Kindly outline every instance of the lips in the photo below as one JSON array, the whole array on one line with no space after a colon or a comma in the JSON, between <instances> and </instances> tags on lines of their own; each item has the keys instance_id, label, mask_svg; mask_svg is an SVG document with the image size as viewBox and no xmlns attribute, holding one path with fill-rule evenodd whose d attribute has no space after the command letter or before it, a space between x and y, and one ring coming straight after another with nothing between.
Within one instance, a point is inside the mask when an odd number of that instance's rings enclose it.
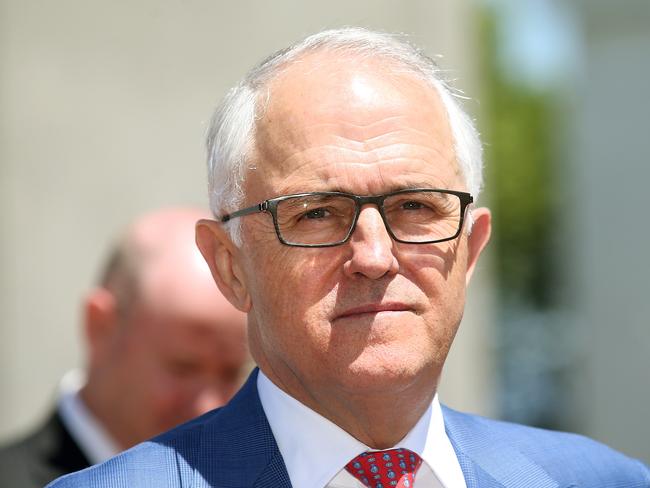
<instances>
[{"instance_id":1,"label":"lips","mask_svg":"<svg viewBox=\"0 0 650 488\"><path fill-rule=\"evenodd\" d=\"M413 308L403 303L395 302L389 302L391 303L373 304L368 304L348 309L341 313L335 316L334 320L357 317L367 314L374 314L382 312L394 312L409 311Z\"/></svg>"}]
</instances>

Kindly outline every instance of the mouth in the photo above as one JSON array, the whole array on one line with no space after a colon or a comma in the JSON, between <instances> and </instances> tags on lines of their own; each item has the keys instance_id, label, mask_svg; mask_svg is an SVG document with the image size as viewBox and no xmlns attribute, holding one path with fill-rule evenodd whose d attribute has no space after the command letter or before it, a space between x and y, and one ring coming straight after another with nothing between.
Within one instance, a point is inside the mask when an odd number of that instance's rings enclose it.
<instances>
[{"instance_id":1,"label":"mouth","mask_svg":"<svg viewBox=\"0 0 650 488\"><path fill-rule=\"evenodd\" d=\"M402 303L396 302L390 302L392 303L373 304L369 304L349 309L335 316L333 320L337 320L351 318L359 318L368 315L375 315L381 313L412 311L412 307Z\"/></svg>"}]
</instances>

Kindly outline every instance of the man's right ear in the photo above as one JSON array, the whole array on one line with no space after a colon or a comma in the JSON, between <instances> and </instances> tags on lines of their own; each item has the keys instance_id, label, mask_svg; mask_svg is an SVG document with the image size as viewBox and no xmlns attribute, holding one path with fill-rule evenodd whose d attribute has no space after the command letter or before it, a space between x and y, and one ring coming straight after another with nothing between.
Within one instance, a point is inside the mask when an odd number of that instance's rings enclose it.
<instances>
[{"instance_id":1,"label":"man's right ear","mask_svg":"<svg viewBox=\"0 0 650 488\"><path fill-rule=\"evenodd\" d=\"M234 307L246 313L251 309L251 302L244 274L239 262L240 253L221 224L213 220L201 219L196 223L196 242L199 249L210 269L215 282L222 293Z\"/></svg>"},{"instance_id":2,"label":"man's right ear","mask_svg":"<svg viewBox=\"0 0 650 488\"><path fill-rule=\"evenodd\" d=\"M117 333L119 333L119 312L116 298L110 291L102 287L97 287L89 292L86 296L84 302L84 331L88 354L88 359L91 367L106 364L109 358Z\"/></svg>"}]
</instances>

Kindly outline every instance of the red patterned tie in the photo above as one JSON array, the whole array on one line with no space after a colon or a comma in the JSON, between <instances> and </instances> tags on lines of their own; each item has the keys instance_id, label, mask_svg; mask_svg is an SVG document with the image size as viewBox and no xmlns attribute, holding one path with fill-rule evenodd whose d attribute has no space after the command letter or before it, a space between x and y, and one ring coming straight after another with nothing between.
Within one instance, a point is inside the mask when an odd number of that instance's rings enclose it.
<instances>
[{"instance_id":1,"label":"red patterned tie","mask_svg":"<svg viewBox=\"0 0 650 488\"><path fill-rule=\"evenodd\" d=\"M358 479L368 488L413 488L415 475L423 460L415 453L407 449L400 448L388 450L371 452L366 452L356 457L346 465L345 469Z\"/></svg>"}]
</instances>

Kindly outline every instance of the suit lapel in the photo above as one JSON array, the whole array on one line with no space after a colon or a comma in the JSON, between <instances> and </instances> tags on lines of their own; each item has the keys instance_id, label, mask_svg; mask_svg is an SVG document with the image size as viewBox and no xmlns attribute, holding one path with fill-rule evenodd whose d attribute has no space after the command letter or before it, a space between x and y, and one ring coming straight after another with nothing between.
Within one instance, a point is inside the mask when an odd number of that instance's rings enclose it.
<instances>
[{"instance_id":1,"label":"suit lapel","mask_svg":"<svg viewBox=\"0 0 650 488\"><path fill-rule=\"evenodd\" d=\"M210 420L204 426L199 447L195 454L193 487L253 488L291 488L289 476L262 407L257 389L257 369L255 369L244 386L228 405L215 412ZM446 430L458 458L468 488L558 488L559 486L544 469L510 444L506 434L500 431L495 423L484 425L488 421L442 407Z\"/></svg>"},{"instance_id":2,"label":"suit lapel","mask_svg":"<svg viewBox=\"0 0 650 488\"><path fill-rule=\"evenodd\" d=\"M542 467L516 448L508 437L507 433L501 431L498 423L453 411L443 406L443 414L447 433L455 450L465 477L468 488L500 487L505 488L559 488L558 484Z\"/></svg>"},{"instance_id":3,"label":"suit lapel","mask_svg":"<svg viewBox=\"0 0 650 488\"><path fill-rule=\"evenodd\" d=\"M195 472L195 482L192 486L278 488L291 488L289 477L284 463L263 410L257 390L257 369L255 369L244 386L228 405L217 411L204 428L201 438Z\"/></svg>"},{"instance_id":4,"label":"suit lapel","mask_svg":"<svg viewBox=\"0 0 650 488\"><path fill-rule=\"evenodd\" d=\"M31 474L37 486L43 486L59 476L86 468L90 465L88 461L65 427L59 416L58 412L54 411L40 430L29 441L28 449L32 449L33 455L30 465Z\"/></svg>"},{"instance_id":5,"label":"suit lapel","mask_svg":"<svg viewBox=\"0 0 650 488\"><path fill-rule=\"evenodd\" d=\"M457 445L452 441L453 446L456 452L465 480L467 488L502 488L505 486L496 480L480 466L458 449Z\"/></svg>"},{"instance_id":6,"label":"suit lapel","mask_svg":"<svg viewBox=\"0 0 650 488\"><path fill-rule=\"evenodd\" d=\"M291 488L291 485L288 473L282 457L279 451L278 451L276 456L274 456L270 463L263 469L253 486L256 488L271 488L276 487L287 488Z\"/></svg>"}]
</instances>

